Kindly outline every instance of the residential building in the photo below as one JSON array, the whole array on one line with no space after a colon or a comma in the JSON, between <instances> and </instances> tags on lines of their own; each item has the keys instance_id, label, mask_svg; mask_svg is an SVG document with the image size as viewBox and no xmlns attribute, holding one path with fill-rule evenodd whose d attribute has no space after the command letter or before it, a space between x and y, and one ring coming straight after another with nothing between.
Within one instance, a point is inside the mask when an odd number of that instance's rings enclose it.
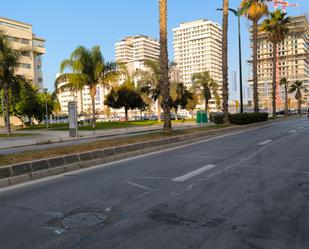
<instances>
[{"instance_id":1,"label":"residential building","mask_svg":"<svg viewBox=\"0 0 309 249\"><path fill-rule=\"evenodd\" d=\"M218 23L205 19L198 20L184 23L173 29L173 37L174 59L184 84L188 87L192 86L192 74L201 72L209 71L210 75L218 84L221 92L222 80L222 29ZM214 100L210 100L210 111L213 111L217 109Z\"/></svg>"},{"instance_id":2,"label":"residential building","mask_svg":"<svg viewBox=\"0 0 309 249\"><path fill-rule=\"evenodd\" d=\"M277 59L278 57L277 68L277 109L284 109L284 89L279 83L281 78L286 77L290 83L291 83L297 80L304 82L304 86L309 89L309 23L306 16L293 16L289 25L288 24L289 32L284 41L278 44ZM272 44L269 42L267 34L264 32L259 32L258 37L258 88L260 99L260 107L264 109L271 109L272 104L271 100L272 96L273 52ZM297 105L295 98L294 99L295 94L290 94L289 97L290 108L295 108ZM250 79L249 84L251 90L253 89L252 84L254 83ZM307 100L309 96L307 93L304 93L304 99Z\"/></svg>"},{"instance_id":3,"label":"residential building","mask_svg":"<svg viewBox=\"0 0 309 249\"><path fill-rule=\"evenodd\" d=\"M126 63L129 73L132 74L137 70L141 69L145 69L144 65L144 61L148 59L149 60L159 60L160 46L158 40L155 39L148 36L142 35L138 35L134 36L129 36L123 39L115 44L115 60L118 62Z\"/></svg>"},{"instance_id":4,"label":"residential building","mask_svg":"<svg viewBox=\"0 0 309 249\"><path fill-rule=\"evenodd\" d=\"M57 75L58 85L58 92L57 96L61 107L61 113L64 114L68 114L68 103L72 101L76 101L77 103L77 110L78 114L83 114L87 115L92 113L92 105L89 88L85 86L82 90L74 91L67 89L60 89L63 85L67 84L67 80L64 76L60 78L60 74ZM104 110L104 105L105 89L101 86L97 86L97 92L95 100L96 112L97 114L102 115Z\"/></svg>"},{"instance_id":5,"label":"residential building","mask_svg":"<svg viewBox=\"0 0 309 249\"><path fill-rule=\"evenodd\" d=\"M42 60L42 55L44 55L46 51L44 45L45 39L38 37L33 33L32 29L32 25L2 17L0 17L0 30L3 31L8 38L11 43L13 48L22 52L21 60L16 71L16 75L23 75L27 79L32 81L39 89L43 88Z\"/></svg>"}]
</instances>

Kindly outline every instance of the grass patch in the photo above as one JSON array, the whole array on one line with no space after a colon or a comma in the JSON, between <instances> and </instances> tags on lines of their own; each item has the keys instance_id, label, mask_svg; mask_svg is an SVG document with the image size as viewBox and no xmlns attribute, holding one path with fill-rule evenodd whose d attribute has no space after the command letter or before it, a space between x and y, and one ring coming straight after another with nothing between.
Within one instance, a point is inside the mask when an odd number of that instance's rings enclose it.
<instances>
[{"instance_id":1,"label":"grass patch","mask_svg":"<svg viewBox=\"0 0 309 249\"><path fill-rule=\"evenodd\" d=\"M158 124L162 124L162 122L158 122L157 120L147 120L143 121L139 121L119 122L97 122L96 124L96 128L94 129L92 128L91 124L87 125L79 125L79 130L84 131L91 130L97 130L114 129L129 128L133 127L150 126ZM64 131L68 130L68 124L64 124L63 123L59 124L50 124L49 126L49 130ZM20 130L35 130L46 129L46 125L35 125L29 127L23 128L18 129ZM190 119L191 120L173 120L172 123L182 123L195 121Z\"/></svg>"},{"instance_id":2,"label":"grass patch","mask_svg":"<svg viewBox=\"0 0 309 249\"><path fill-rule=\"evenodd\" d=\"M214 126L209 126L189 129L174 131L170 134L167 135L162 132L157 132L149 134L138 135L130 137L122 138L115 138L107 140L103 140L95 142L81 144L77 145L61 147L61 143L58 148L53 148L49 149L32 151L15 154L5 155L0 155L0 166L18 163L46 158L78 153L94 150L101 149L123 145L153 140L167 137L172 136L190 134L203 131L218 129L226 127L225 125L212 125Z\"/></svg>"}]
</instances>

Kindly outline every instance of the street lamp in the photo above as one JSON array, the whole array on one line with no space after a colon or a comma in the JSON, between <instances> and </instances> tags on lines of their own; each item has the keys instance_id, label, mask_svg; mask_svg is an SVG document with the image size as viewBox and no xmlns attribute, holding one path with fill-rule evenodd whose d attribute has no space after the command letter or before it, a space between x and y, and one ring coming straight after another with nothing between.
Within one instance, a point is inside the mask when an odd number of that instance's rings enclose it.
<instances>
[{"instance_id":1,"label":"street lamp","mask_svg":"<svg viewBox=\"0 0 309 249\"><path fill-rule=\"evenodd\" d=\"M46 88L44 88L43 91L45 94L45 100L46 114L45 120L46 124L46 128L48 128L48 108L47 97L48 89Z\"/></svg>"},{"instance_id":2,"label":"street lamp","mask_svg":"<svg viewBox=\"0 0 309 249\"><path fill-rule=\"evenodd\" d=\"M241 41L240 23L240 18L241 14L240 13L240 9L236 10L232 8L229 8L229 11L233 13L238 19L238 31L239 49L239 70L240 88L240 112L242 113L244 112L243 103L243 86L242 69L242 53L241 46L242 48ZM224 9L220 8L217 8L217 11L221 11Z\"/></svg>"}]
</instances>

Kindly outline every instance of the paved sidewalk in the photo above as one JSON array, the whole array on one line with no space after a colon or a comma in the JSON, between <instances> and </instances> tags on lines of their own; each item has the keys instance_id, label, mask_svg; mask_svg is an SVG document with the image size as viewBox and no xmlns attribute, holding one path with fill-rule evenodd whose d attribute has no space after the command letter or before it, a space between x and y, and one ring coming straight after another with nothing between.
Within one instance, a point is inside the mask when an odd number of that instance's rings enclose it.
<instances>
[{"instance_id":1,"label":"paved sidewalk","mask_svg":"<svg viewBox=\"0 0 309 249\"><path fill-rule=\"evenodd\" d=\"M61 146L67 146L91 142L94 141L107 139L113 137L123 137L135 135L141 133L145 133L158 131L162 129L162 124L157 125L147 126L115 129L99 130L93 131L79 131L79 138L73 138L69 137L69 132L65 131L45 130L46 129L39 130L19 131L15 131L15 133L32 133L33 136L18 137L6 138L0 138L0 155L16 153L33 150L53 148ZM183 129L195 127L199 127L196 123L192 122L187 122L185 123L179 123L173 124L173 129Z\"/></svg>"}]
</instances>

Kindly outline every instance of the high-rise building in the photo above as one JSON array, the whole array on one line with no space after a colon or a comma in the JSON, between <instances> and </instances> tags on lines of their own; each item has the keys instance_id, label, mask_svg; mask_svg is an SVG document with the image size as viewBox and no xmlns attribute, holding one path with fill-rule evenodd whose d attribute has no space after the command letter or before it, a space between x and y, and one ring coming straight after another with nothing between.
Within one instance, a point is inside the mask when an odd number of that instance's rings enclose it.
<instances>
[{"instance_id":1,"label":"high-rise building","mask_svg":"<svg viewBox=\"0 0 309 249\"><path fill-rule=\"evenodd\" d=\"M159 43L156 39L143 35L137 35L135 36L131 36L124 38L120 41L115 44L115 59L117 62L121 62L126 64L130 75L138 69L144 69L144 61L148 59L151 60L159 60L160 47Z\"/></svg>"},{"instance_id":2,"label":"high-rise building","mask_svg":"<svg viewBox=\"0 0 309 249\"><path fill-rule=\"evenodd\" d=\"M177 67L180 71L184 84L190 86L192 82L191 79L194 73L209 71L210 75L220 84L222 84L222 30L219 24L206 19L194 21L180 24L180 26L173 29L173 37L174 61L177 65Z\"/></svg>"},{"instance_id":3,"label":"high-rise building","mask_svg":"<svg viewBox=\"0 0 309 249\"><path fill-rule=\"evenodd\" d=\"M92 105L89 87L85 86L82 90L73 91L69 89L60 89L69 82L65 76L65 75L58 74L56 77L57 82L58 92L57 96L59 101L62 114L68 114L68 103L72 101L76 101L77 105L77 110L78 114L92 114ZM97 114L102 115L104 110L105 91L104 87L98 85L96 90L95 105L95 109Z\"/></svg>"},{"instance_id":4,"label":"high-rise building","mask_svg":"<svg viewBox=\"0 0 309 249\"><path fill-rule=\"evenodd\" d=\"M0 17L0 29L8 38L12 45L14 49L22 51L22 54L20 62L16 72L17 75L23 75L26 79L30 80L37 86L41 89L43 88L42 60L42 55L46 53L44 45L45 39L38 37L33 33L32 29L32 25L17 21L6 18Z\"/></svg>"},{"instance_id":5,"label":"high-rise building","mask_svg":"<svg viewBox=\"0 0 309 249\"><path fill-rule=\"evenodd\" d=\"M289 31L284 41L278 44L278 49L277 53L278 61L276 66L277 68L277 81L278 79L277 88L278 88L277 109L284 109L284 88L279 86L279 82L281 78L286 77L290 83L291 83L297 80L302 81L305 87L309 89L309 23L306 16L293 16L290 23L288 26ZM267 34L264 32L259 32L258 37L258 88L260 99L260 107L269 109L271 108L273 61L273 50L271 42L269 42ZM295 94L289 94L291 109L296 106L296 102L294 98ZM251 90L253 89L252 84L254 83L250 79L249 84ZM308 94L304 93L304 99L307 100Z\"/></svg>"}]
</instances>

